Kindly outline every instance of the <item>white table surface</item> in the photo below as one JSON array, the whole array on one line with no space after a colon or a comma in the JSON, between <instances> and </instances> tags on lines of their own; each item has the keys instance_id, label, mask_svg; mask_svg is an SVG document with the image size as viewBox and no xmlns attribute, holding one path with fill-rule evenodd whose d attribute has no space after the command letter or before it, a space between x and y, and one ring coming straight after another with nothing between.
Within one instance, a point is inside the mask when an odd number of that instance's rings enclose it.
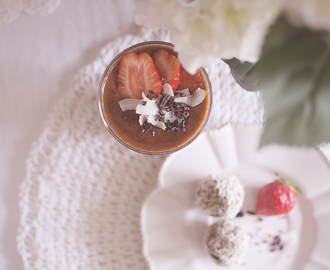
<instances>
[{"instance_id":1,"label":"white table surface","mask_svg":"<svg viewBox=\"0 0 330 270\"><path fill-rule=\"evenodd\" d=\"M19 220L18 194L19 188L25 176L25 161L31 147L32 142L37 139L42 130L43 120L53 105L69 88L72 78L80 68L89 63L99 54L100 49L110 41L118 37L129 33L133 34L139 32L139 27L133 23L133 0L63 0L55 12L45 17L33 17L24 14L9 24L0 26L0 139L0 269L23 269L23 263L17 251L16 237Z\"/></svg>"}]
</instances>

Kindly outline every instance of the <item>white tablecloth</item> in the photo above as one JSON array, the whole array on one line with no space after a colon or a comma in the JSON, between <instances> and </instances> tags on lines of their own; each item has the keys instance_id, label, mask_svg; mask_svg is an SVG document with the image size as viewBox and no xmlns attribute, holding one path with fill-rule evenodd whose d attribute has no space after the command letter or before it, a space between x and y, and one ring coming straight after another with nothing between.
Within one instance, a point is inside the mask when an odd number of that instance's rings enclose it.
<instances>
[{"instance_id":1,"label":"white tablecloth","mask_svg":"<svg viewBox=\"0 0 330 270\"><path fill-rule=\"evenodd\" d=\"M23 269L23 263L17 251L17 244L16 240L19 221L18 190L26 174L25 162L33 141L40 135L45 116L56 101L68 91L73 76L83 66L89 63L98 55L101 48L110 41L125 34L138 32L139 28L133 23L133 0L66 0L61 2L57 8L52 14L42 17L29 15L24 13L8 24L0 26L0 139L0 269ZM14 0L6 1L0 0L0 10L2 2L14 3Z\"/></svg>"}]
</instances>

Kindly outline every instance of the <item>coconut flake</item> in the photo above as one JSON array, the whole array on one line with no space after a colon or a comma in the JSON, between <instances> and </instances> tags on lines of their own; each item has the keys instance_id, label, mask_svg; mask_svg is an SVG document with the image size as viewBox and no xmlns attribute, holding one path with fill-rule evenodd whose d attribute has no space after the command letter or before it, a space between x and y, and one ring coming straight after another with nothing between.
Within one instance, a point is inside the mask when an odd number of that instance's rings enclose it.
<instances>
[{"instance_id":1,"label":"coconut flake","mask_svg":"<svg viewBox=\"0 0 330 270\"><path fill-rule=\"evenodd\" d=\"M177 90L175 93L180 95L182 97L186 97L191 95L190 90L188 88L181 90Z\"/></svg>"},{"instance_id":2,"label":"coconut flake","mask_svg":"<svg viewBox=\"0 0 330 270\"><path fill-rule=\"evenodd\" d=\"M207 94L207 91L203 90L200 88L198 88L193 94L185 97L176 97L174 100L175 102L180 103L184 103L188 105L189 106L193 107L199 105L205 98Z\"/></svg>"},{"instance_id":3,"label":"coconut flake","mask_svg":"<svg viewBox=\"0 0 330 270\"><path fill-rule=\"evenodd\" d=\"M162 92L162 93L164 96L167 95L174 96L173 90L170 84L166 83L163 85Z\"/></svg>"},{"instance_id":4,"label":"coconut flake","mask_svg":"<svg viewBox=\"0 0 330 270\"><path fill-rule=\"evenodd\" d=\"M149 123L156 127L160 128L164 130L166 129L165 123L160 121L157 121L155 115L149 115L148 117L148 121L147 119L148 123Z\"/></svg>"},{"instance_id":5,"label":"coconut flake","mask_svg":"<svg viewBox=\"0 0 330 270\"><path fill-rule=\"evenodd\" d=\"M142 101L136 107L136 112L137 114L148 115L156 115L158 111L157 100L158 99L153 99L151 100L144 95L144 93L142 93L143 97Z\"/></svg>"},{"instance_id":6,"label":"coconut flake","mask_svg":"<svg viewBox=\"0 0 330 270\"><path fill-rule=\"evenodd\" d=\"M167 121L174 122L176 119L177 121L177 118L174 113L174 111L167 111L164 116L164 122L169 122Z\"/></svg>"},{"instance_id":7,"label":"coconut flake","mask_svg":"<svg viewBox=\"0 0 330 270\"><path fill-rule=\"evenodd\" d=\"M136 110L137 105L140 104L141 100L137 99L124 99L119 101L119 105L122 110L122 111L131 110Z\"/></svg>"},{"instance_id":8,"label":"coconut flake","mask_svg":"<svg viewBox=\"0 0 330 270\"><path fill-rule=\"evenodd\" d=\"M145 115L140 115L139 118L139 123L141 127L143 125L146 120L147 122L148 117Z\"/></svg>"},{"instance_id":9,"label":"coconut flake","mask_svg":"<svg viewBox=\"0 0 330 270\"><path fill-rule=\"evenodd\" d=\"M125 99L118 102L122 111L129 110L135 110L136 113L140 115L139 118L139 124L142 126L147 122L156 127L166 130L166 123L171 123L175 122L179 118L174 111L170 110L171 111L166 110L164 111L159 107L162 107L160 103L161 99L165 96L169 96L173 97L174 95L172 88L169 84L165 83L163 86L163 90L162 95L157 96L156 98L150 99L142 92L142 100L136 99ZM185 103L186 105L191 107L196 106L202 102L207 95L207 91L198 88L192 95L190 90L187 88L185 89L174 92L176 97L173 98L175 103ZM159 111L162 110L162 113Z\"/></svg>"}]
</instances>

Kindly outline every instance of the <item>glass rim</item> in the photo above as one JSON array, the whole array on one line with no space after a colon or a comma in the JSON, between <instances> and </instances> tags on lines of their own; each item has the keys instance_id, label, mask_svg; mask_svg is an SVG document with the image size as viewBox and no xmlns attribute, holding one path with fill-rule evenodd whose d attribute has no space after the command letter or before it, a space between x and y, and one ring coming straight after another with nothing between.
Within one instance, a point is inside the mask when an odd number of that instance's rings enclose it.
<instances>
[{"instance_id":1,"label":"glass rim","mask_svg":"<svg viewBox=\"0 0 330 270\"><path fill-rule=\"evenodd\" d=\"M98 106L102 121L110 134L121 144L129 149L141 154L152 155L164 155L173 153L178 151L184 148L193 142L203 130L205 126L208 121L210 115L212 104L212 85L210 79L206 70L204 67L200 68L204 75L207 81L209 88L210 97L207 115L198 131L187 141L178 147L173 148L168 150L160 151L150 151L142 150L131 145L127 143L118 137L116 133L111 129L106 119L103 111L102 100L106 82L106 79L109 71L120 58L125 54L133 50L144 46L155 45L159 45L168 46L174 49L174 44L169 42L161 41L147 41L135 44L125 49L116 55L110 62L107 66L102 75L100 80L98 92Z\"/></svg>"}]
</instances>

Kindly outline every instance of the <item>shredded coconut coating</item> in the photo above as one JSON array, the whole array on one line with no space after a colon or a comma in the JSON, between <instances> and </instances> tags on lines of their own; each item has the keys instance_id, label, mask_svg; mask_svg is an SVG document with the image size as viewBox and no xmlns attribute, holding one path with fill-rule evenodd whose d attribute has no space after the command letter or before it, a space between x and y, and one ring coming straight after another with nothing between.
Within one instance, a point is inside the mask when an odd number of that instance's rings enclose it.
<instances>
[{"instance_id":1,"label":"shredded coconut coating","mask_svg":"<svg viewBox=\"0 0 330 270\"><path fill-rule=\"evenodd\" d=\"M244 199L245 192L244 191L244 187L240 180L234 175L228 176L219 176L214 174L200 182L196 192L198 206L199 206L204 214L216 217L221 217L230 219L235 218L238 213L241 209Z\"/></svg>"},{"instance_id":2,"label":"shredded coconut coating","mask_svg":"<svg viewBox=\"0 0 330 270\"><path fill-rule=\"evenodd\" d=\"M250 240L251 238L250 234L237 225L235 225L232 221L225 220L219 221L210 226L207 232L206 239L206 247L208 252L214 259L216 263L222 266L229 266L239 264L242 260L250 244Z\"/></svg>"}]
</instances>

